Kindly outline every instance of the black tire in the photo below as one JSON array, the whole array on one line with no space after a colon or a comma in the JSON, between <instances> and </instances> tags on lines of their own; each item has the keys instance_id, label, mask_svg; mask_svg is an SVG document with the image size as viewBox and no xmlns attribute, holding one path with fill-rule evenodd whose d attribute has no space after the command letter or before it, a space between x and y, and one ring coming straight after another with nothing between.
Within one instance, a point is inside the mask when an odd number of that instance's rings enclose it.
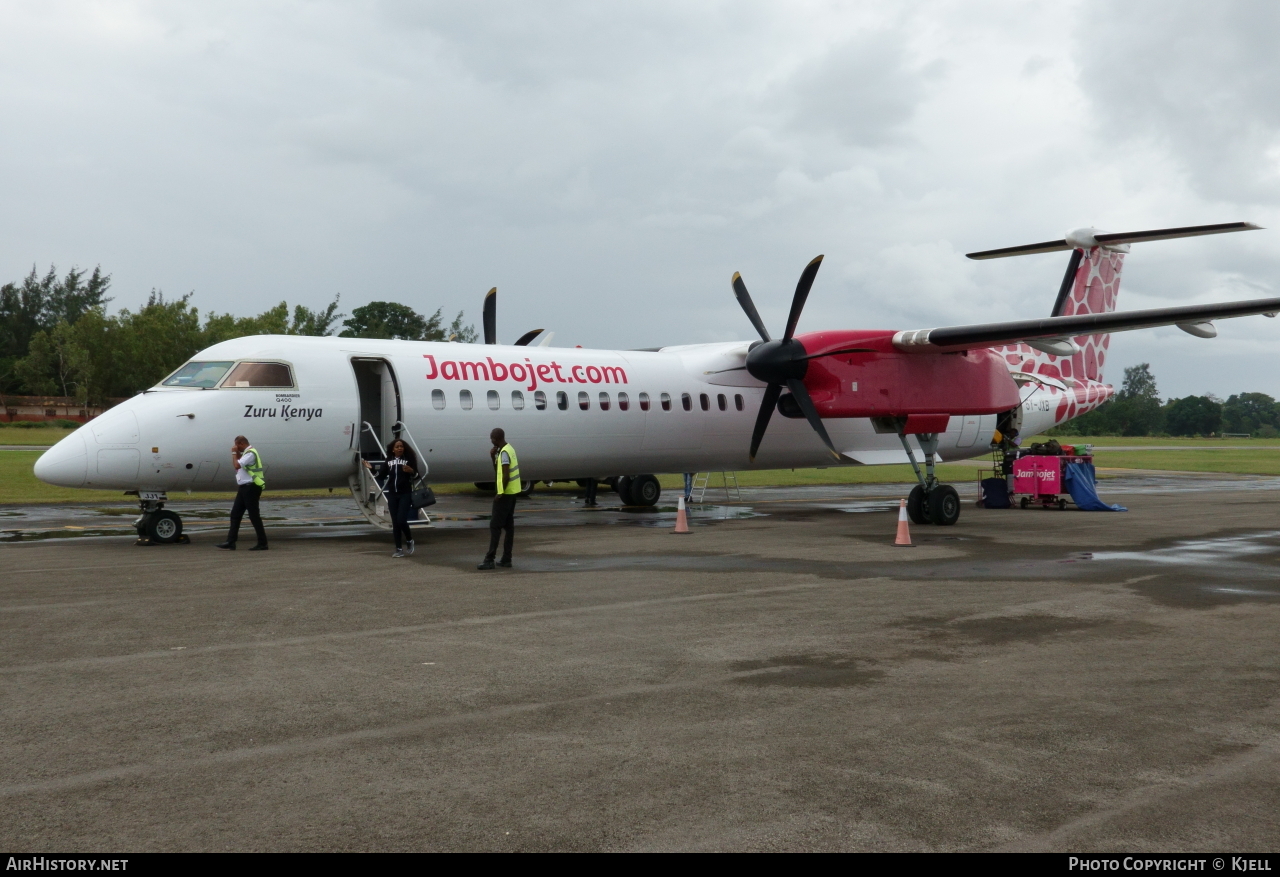
<instances>
[{"instance_id":1,"label":"black tire","mask_svg":"<svg viewBox=\"0 0 1280 877\"><path fill-rule=\"evenodd\" d=\"M1020 501L1020 508L1024 509L1028 508L1030 504L1030 498L1026 496L1023 496Z\"/></svg>"},{"instance_id":2,"label":"black tire","mask_svg":"<svg viewBox=\"0 0 1280 877\"><path fill-rule=\"evenodd\" d=\"M585 489L588 485L588 479L577 479L575 483L580 488Z\"/></svg>"},{"instance_id":3,"label":"black tire","mask_svg":"<svg viewBox=\"0 0 1280 877\"><path fill-rule=\"evenodd\" d=\"M180 516L172 511L161 509L150 514L146 523L146 531L147 537L150 541L162 544L171 544L177 542L181 537L183 528Z\"/></svg>"},{"instance_id":4,"label":"black tire","mask_svg":"<svg viewBox=\"0 0 1280 877\"><path fill-rule=\"evenodd\" d=\"M634 504L632 500L630 487L633 479L629 476L619 476L614 485L614 489L620 497L623 505L625 506Z\"/></svg>"},{"instance_id":5,"label":"black tire","mask_svg":"<svg viewBox=\"0 0 1280 877\"><path fill-rule=\"evenodd\" d=\"M630 497L632 505L645 506L652 506L656 504L661 494L661 486L659 481L654 475L646 474L632 478L630 486Z\"/></svg>"},{"instance_id":6,"label":"black tire","mask_svg":"<svg viewBox=\"0 0 1280 877\"><path fill-rule=\"evenodd\" d=\"M496 482L473 482L474 486L483 492L496 493Z\"/></svg>"},{"instance_id":7,"label":"black tire","mask_svg":"<svg viewBox=\"0 0 1280 877\"><path fill-rule=\"evenodd\" d=\"M525 480L521 482L521 488L520 495L524 497L530 496L533 492L538 482Z\"/></svg>"},{"instance_id":8,"label":"black tire","mask_svg":"<svg viewBox=\"0 0 1280 877\"><path fill-rule=\"evenodd\" d=\"M1057 503L1059 510L1066 510L1067 503L1065 499L1059 499Z\"/></svg>"},{"instance_id":9,"label":"black tire","mask_svg":"<svg viewBox=\"0 0 1280 877\"><path fill-rule=\"evenodd\" d=\"M925 525L931 523L927 514L924 490L922 486L916 485L911 492L907 500L907 508L908 516L912 523L919 525Z\"/></svg>"},{"instance_id":10,"label":"black tire","mask_svg":"<svg viewBox=\"0 0 1280 877\"><path fill-rule=\"evenodd\" d=\"M931 520L935 525L946 526L955 525L960 515L961 503L958 493L955 488L949 485L938 485L928 496L928 512Z\"/></svg>"}]
</instances>

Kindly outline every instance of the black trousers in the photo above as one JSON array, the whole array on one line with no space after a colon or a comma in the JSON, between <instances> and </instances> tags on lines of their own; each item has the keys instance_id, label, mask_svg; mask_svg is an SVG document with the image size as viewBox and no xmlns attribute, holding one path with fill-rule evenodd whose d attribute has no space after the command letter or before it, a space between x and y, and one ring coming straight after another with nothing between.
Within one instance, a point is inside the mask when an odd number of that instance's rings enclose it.
<instances>
[{"instance_id":1,"label":"black trousers","mask_svg":"<svg viewBox=\"0 0 1280 877\"><path fill-rule=\"evenodd\" d=\"M485 558L488 562L494 560L502 530L506 531L502 557L502 561L511 561L514 535L514 511L517 495L502 494L495 497L493 504L490 524L491 536L489 548Z\"/></svg>"},{"instance_id":2,"label":"black trousers","mask_svg":"<svg viewBox=\"0 0 1280 877\"><path fill-rule=\"evenodd\" d=\"M597 500L597 496L598 480L594 478L589 478L586 485L585 504L590 505L595 505Z\"/></svg>"},{"instance_id":3,"label":"black trousers","mask_svg":"<svg viewBox=\"0 0 1280 877\"><path fill-rule=\"evenodd\" d=\"M389 492L385 493L392 522L395 545L397 549L402 548L402 539L412 541L412 535L409 523L414 513L411 503L412 494L407 491L402 492Z\"/></svg>"},{"instance_id":4,"label":"black trousers","mask_svg":"<svg viewBox=\"0 0 1280 877\"><path fill-rule=\"evenodd\" d=\"M232 507L230 525L227 542L236 543L241 522L246 510L257 537L259 545L267 545L267 539L260 514L259 505L262 488L254 483L239 485L234 503Z\"/></svg>"}]
</instances>

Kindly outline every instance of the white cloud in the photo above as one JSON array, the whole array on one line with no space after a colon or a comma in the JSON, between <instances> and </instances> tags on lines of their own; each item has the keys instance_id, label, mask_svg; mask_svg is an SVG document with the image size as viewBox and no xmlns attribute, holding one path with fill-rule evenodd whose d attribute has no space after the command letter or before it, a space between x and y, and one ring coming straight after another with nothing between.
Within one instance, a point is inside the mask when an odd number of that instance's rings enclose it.
<instances>
[{"instance_id":1,"label":"white cloud","mask_svg":"<svg viewBox=\"0 0 1280 877\"><path fill-rule=\"evenodd\" d=\"M43 3L0 6L0 188L0 278L18 278L34 263L101 265L113 273L118 304L133 305L154 285L178 294L194 288L200 307L249 313L280 299L319 305L341 291L346 307L381 298L477 316L483 290L501 287L500 335L508 339L534 325L556 330L558 343L624 347L751 336L727 283L741 269L769 325L781 325L800 269L819 251L827 256L801 327L916 327L1047 313L1066 257L970 263L963 252L1054 237L1079 224L1121 229L1243 219L1280 227L1277 106L1268 93L1278 64L1265 41L1278 15L1269 4L1226 3L1212 16L1191 6L991 3L851 4L617 4L227 3L211 4ZM1280 262L1280 231L1137 246L1127 265L1122 308L1247 296L1272 289ZM1216 343L1149 332L1117 336L1113 365L1149 360L1165 393L1264 391L1280 396L1280 369L1258 368L1259 352L1280 327L1268 320L1237 320Z\"/></svg>"}]
</instances>

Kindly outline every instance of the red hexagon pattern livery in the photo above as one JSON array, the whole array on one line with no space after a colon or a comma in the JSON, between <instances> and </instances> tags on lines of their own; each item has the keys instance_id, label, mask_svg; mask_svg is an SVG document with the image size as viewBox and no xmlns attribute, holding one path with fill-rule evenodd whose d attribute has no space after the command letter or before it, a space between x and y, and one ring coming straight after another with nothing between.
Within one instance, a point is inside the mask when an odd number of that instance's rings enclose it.
<instances>
[{"instance_id":1,"label":"red hexagon pattern livery","mask_svg":"<svg viewBox=\"0 0 1280 877\"><path fill-rule=\"evenodd\" d=\"M1103 382L1103 371L1110 340L1110 334L1079 335L1073 339L1082 350L1068 358L1040 352L1022 343L995 348L1013 370L1063 381L1070 389L1065 391L1046 385L1044 390L1058 399L1055 417L1056 423L1078 416L1099 406L1114 394L1114 387ZM1088 252L1078 268L1070 294L1061 312L1061 316L1114 312L1117 303L1124 254L1093 246Z\"/></svg>"}]
</instances>

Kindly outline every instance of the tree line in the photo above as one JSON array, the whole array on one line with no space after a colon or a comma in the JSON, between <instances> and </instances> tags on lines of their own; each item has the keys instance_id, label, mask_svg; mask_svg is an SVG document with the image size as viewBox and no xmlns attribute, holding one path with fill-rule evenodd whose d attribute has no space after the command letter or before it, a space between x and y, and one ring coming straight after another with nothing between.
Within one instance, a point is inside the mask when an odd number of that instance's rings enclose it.
<instances>
[{"instance_id":1,"label":"tree line","mask_svg":"<svg viewBox=\"0 0 1280 877\"><path fill-rule=\"evenodd\" d=\"M53 266L41 277L34 267L24 281L0 285L0 394L67 396L88 404L100 404L108 399L131 396L156 384L200 350L224 340L258 334L325 336L475 342L478 337L473 325L464 325L462 311L446 326L440 309L427 318L402 303L376 301L353 309L350 316L338 312L339 296L325 308L314 310L302 305L289 306L285 301L255 316L240 317L211 311L202 319L189 294L171 300L155 289L138 309L108 314L110 277L96 267L91 273L73 268L60 278Z\"/></svg>"},{"instance_id":2,"label":"tree line","mask_svg":"<svg viewBox=\"0 0 1280 877\"><path fill-rule=\"evenodd\" d=\"M1247 435L1255 437L1280 437L1280 403L1265 393L1242 393L1229 396L1225 401L1211 394L1161 400L1154 377L1147 362L1125 369L1122 386L1113 398L1096 409L1050 431L1050 435L1119 436L1198 436Z\"/></svg>"}]
</instances>

